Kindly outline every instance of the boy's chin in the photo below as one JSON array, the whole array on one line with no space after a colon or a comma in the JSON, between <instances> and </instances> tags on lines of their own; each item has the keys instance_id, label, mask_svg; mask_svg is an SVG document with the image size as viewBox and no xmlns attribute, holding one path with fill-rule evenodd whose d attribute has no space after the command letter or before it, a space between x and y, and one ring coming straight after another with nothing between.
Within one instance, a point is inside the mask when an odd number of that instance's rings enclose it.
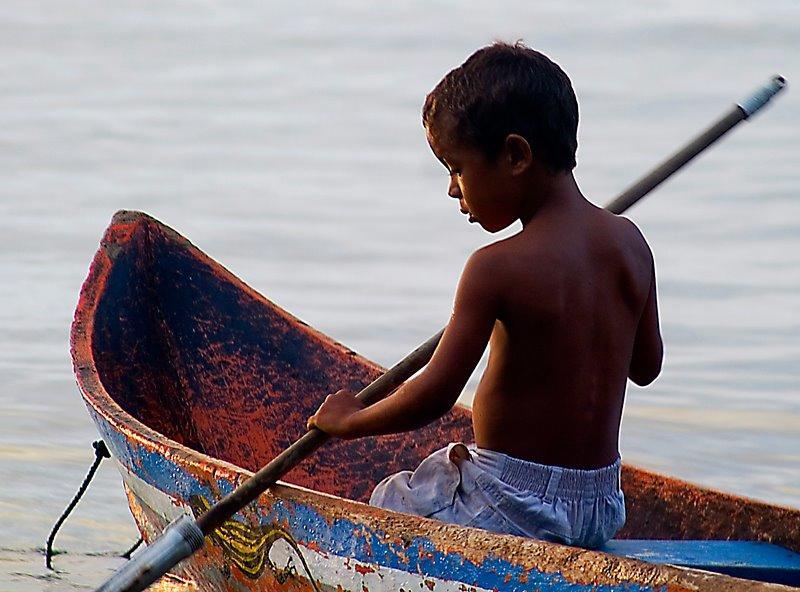
<instances>
[{"instance_id":1,"label":"boy's chin","mask_svg":"<svg viewBox=\"0 0 800 592\"><path fill-rule=\"evenodd\" d=\"M479 220L475 221L485 230L490 233L493 234L497 233L511 226L514 222L502 223L495 223L493 224L485 223Z\"/></svg>"}]
</instances>

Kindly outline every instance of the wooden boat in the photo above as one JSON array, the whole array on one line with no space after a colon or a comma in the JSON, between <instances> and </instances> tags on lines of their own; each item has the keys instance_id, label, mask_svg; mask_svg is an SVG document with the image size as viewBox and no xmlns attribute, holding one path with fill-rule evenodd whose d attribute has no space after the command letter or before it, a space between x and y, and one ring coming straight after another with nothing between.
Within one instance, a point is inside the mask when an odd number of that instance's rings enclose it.
<instances>
[{"instance_id":1,"label":"wooden boat","mask_svg":"<svg viewBox=\"0 0 800 592\"><path fill-rule=\"evenodd\" d=\"M695 568L800 585L800 512L713 491L626 465L623 480L629 517L620 539L599 552L466 528L370 507L364 503L376 481L393 471L413 467L430 452L447 442L471 440L470 410L459 407L438 422L416 433L345 442L334 440L212 535L203 549L179 566L177 574L204 590L422 591L533 590L779 590L785 586L702 571ZM383 369L312 328L261 296L172 230L143 213L122 211L115 215L102 240L79 299L71 336L75 375L91 415L120 468L133 517L147 542L182 512L198 515L303 433L305 421L328 392L344 386L357 390L378 376Z\"/></svg>"}]
</instances>

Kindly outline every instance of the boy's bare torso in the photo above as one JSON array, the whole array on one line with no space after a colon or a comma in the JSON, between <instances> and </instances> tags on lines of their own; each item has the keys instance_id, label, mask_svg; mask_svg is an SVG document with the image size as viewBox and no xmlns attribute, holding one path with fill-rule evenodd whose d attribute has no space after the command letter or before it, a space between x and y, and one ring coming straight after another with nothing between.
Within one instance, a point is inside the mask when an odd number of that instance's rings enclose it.
<instances>
[{"instance_id":1,"label":"boy's bare torso","mask_svg":"<svg viewBox=\"0 0 800 592\"><path fill-rule=\"evenodd\" d=\"M493 260L491 282L497 282L502 304L491 335L489 361L474 398L473 417L476 442L479 446L543 464L589 469L610 465L618 456L618 438L624 395L640 322L650 298L655 311L652 256L642 236L632 223L582 201L535 216L519 234L484 248ZM639 348L647 348L647 335L639 336Z\"/></svg>"}]
</instances>

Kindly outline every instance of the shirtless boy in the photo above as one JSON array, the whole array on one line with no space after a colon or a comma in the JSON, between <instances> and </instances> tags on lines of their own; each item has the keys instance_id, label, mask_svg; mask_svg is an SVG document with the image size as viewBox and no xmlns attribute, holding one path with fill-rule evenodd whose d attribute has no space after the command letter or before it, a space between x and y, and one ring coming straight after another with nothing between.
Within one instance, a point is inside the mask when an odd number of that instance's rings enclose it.
<instances>
[{"instance_id":1,"label":"shirtless boy","mask_svg":"<svg viewBox=\"0 0 800 592\"><path fill-rule=\"evenodd\" d=\"M371 504L477 527L589 547L600 546L620 528L625 520L624 501L619 484L619 431L627 378L639 385L649 385L660 372L664 352L659 329L653 257L645 240L633 223L595 206L583 197L574 178L578 108L571 84L565 73L547 57L521 44L498 43L475 52L463 65L447 74L425 100L423 122L431 149L449 172L448 196L458 201L461 212L492 234L520 221L523 228L517 234L479 249L468 259L458 285L452 316L431 361L423 371L382 401L365 409L348 390L330 395L308 423L334 436L352 438L418 429L451 410L488 343L491 355L473 400L474 446L452 445L433 454L412 474L409 470L387 478L374 490Z\"/></svg>"}]
</instances>

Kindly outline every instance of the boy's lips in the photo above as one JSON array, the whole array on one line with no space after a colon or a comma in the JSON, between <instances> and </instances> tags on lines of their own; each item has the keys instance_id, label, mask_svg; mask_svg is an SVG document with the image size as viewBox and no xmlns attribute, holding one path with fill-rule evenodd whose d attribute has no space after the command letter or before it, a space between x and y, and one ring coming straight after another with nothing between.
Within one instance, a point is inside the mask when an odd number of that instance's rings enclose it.
<instances>
[{"instance_id":1,"label":"boy's lips","mask_svg":"<svg viewBox=\"0 0 800 592\"><path fill-rule=\"evenodd\" d=\"M477 218L474 217L469 211L462 208L460 208L460 212L465 215L468 215L468 222L473 223L477 222Z\"/></svg>"}]
</instances>

